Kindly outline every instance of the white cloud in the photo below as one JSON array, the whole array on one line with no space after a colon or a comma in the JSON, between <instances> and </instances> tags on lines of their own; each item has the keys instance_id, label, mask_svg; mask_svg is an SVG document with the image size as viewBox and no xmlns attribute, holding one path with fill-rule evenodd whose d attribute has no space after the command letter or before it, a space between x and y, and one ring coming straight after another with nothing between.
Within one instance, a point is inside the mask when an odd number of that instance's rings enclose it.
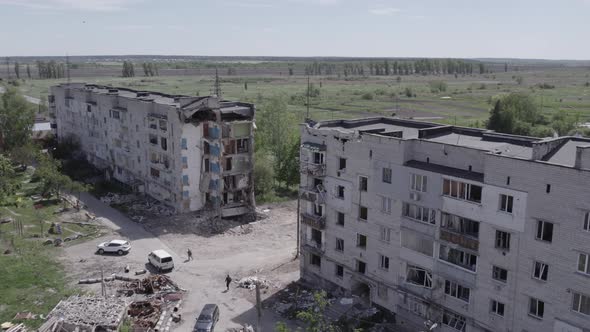
<instances>
[{"instance_id":1,"label":"white cloud","mask_svg":"<svg viewBox=\"0 0 590 332\"><path fill-rule=\"evenodd\" d=\"M373 14L374 15L388 16L393 15L399 12L400 10L401 9L390 7L375 7L377 8L373 8L369 9L369 13Z\"/></svg>"},{"instance_id":2,"label":"white cloud","mask_svg":"<svg viewBox=\"0 0 590 332\"><path fill-rule=\"evenodd\" d=\"M123 10L135 3L142 1L143 0L0 0L0 5L10 5L42 10L48 9L55 10L70 10L93 11L98 11L102 12L109 11L116 11Z\"/></svg>"}]
</instances>

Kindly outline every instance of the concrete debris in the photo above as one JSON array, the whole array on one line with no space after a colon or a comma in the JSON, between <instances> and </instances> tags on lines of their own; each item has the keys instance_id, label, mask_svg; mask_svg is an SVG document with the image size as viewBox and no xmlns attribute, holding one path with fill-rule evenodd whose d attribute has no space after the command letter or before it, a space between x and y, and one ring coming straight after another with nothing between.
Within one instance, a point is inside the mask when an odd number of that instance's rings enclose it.
<instances>
[{"instance_id":1,"label":"concrete debris","mask_svg":"<svg viewBox=\"0 0 590 332\"><path fill-rule=\"evenodd\" d=\"M147 301L140 301L132 302L129 307L127 314L131 317L133 322L134 328L139 328L145 330L154 328L157 324L161 317L162 309L162 302L158 300L151 300Z\"/></svg>"},{"instance_id":2,"label":"concrete debris","mask_svg":"<svg viewBox=\"0 0 590 332\"><path fill-rule=\"evenodd\" d=\"M172 292L185 291L181 288L173 281L167 276L163 275L152 275L140 280L136 279L129 283L125 286L127 290L133 290L134 293L139 294L152 294L165 291L166 292Z\"/></svg>"},{"instance_id":3,"label":"concrete debris","mask_svg":"<svg viewBox=\"0 0 590 332\"><path fill-rule=\"evenodd\" d=\"M78 284L90 284L99 283L102 281L106 282L110 282L116 280L121 281L132 282L136 282L140 281L139 279L129 278L130 277L121 276L114 274L114 275L107 277L103 278L102 280L99 278L83 279L79 280Z\"/></svg>"},{"instance_id":4,"label":"concrete debris","mask_svg":"<svg viewBox=\"0 0 590 332\"><path fill-rule=\"evenodd\" d=\"M349 305L353 304L353 298L341 298L339 302L342 305Z\"/></svg>"},{"instance_id":5,"label":"concrete debris","mask_svg":"<svg viewBox=\"0 0 590 332\"><path fill-rule=\"evenodd\" d=\"M10 328L6 329L6 331L4 332L26 332L27 330L24 324L21 323L21 324L11 326Z\"/></svg>"},{"instance_id":6,"label":"concrete debris","mask_svg":"<svg viewBox=\"0 0 590 332\"><path fill-rule=\"evenodd\" d=\"M10 217L5 217L0 219L0 224L3 224L10 223L14 222L14 219Z\"/></svg>"},{"instance_id":7,"label":"concrete debris","mask_svg":"<svg viewBox=\"0 0 590 332\"><path fill-rule=\"evenodd\" d=\"M239 280L238 283L238 287L242 288L246 288L252 290L256 288L256 283L260 284L260 288L269 288L270 284L270 282L266 279L255 276L248 276L250 277L245 277Z\"/></svg>"},{"instance_id":8,"label":"concrete debris","mask_svg":"<svg viewBox=\"0 0 590 332\"><path fill-rule=\"evenodd\" d=\"M136 195L131 194L127 195L122 195L114 193L107 193L106 195L100 198L100 199L103 203L110 204L122 204L131 202L137 199Z\"/></svg>"},{"instance_id":9,"label":"concrete debris","mask_svg":"<svg viewBox=\"0 0 590 332\"><path fill-rule=\"evenodd\" d=\"M244 324L241 328L232 328L225 330L228 332L255 332L255 330L253 326L248 324Z\"/></svg>"},{"instance_id":10,"label":"concrete debris","mask_svg":"<svg viewBox=\"0 0 590 332\"><path fill-rule=\"evenodd\" d=\"M85 296L73 296L65 300L60 301L54 309L49 313L47 323L52 323L47 326L43 326L38 331L51 331L57 324L61 325L61 331L73 332L74 331L84 332L97 331L117 331L125 313L126 303L123 299L116 297L104 297L84 295Z\"/></svg>"}]
</instances>

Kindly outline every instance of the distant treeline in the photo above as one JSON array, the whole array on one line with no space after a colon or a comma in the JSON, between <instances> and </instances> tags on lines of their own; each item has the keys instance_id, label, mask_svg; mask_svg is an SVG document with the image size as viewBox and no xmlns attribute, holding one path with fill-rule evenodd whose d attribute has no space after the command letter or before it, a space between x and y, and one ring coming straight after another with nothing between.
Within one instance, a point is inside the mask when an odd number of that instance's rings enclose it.
<instances>
[{"instance_id":1,"label":"distant treeline","mask_svg":"<svg viewBox=\"0 0 590 332\"><path fill-rule=\"evenodd\" d=\"M472 74L476 71L480 74L488 72L483 62L475 62L456 59L420 59L413 61L388 61L390 60L348 63L340 64L340 71L336 64L327 62L314 62L305 66L305 75L330 75L341 74L346 77L356 75L360 76L369 75L385 76L394 75L404 75L421 74L423 75Z\"/></svg>"},{"instance_id":2,"label":"distant treeline","mask_svg":"<svg viewBox=\"0 0 590 332\"><path fill-rule=\"evenodd\" d=\"M36 62L38 70L38 75L40 79L57 79L65 77L66 67L64 63L59 63L53 60L47 62L43 61L38 61Z\"/></svg>"}]
</instances>

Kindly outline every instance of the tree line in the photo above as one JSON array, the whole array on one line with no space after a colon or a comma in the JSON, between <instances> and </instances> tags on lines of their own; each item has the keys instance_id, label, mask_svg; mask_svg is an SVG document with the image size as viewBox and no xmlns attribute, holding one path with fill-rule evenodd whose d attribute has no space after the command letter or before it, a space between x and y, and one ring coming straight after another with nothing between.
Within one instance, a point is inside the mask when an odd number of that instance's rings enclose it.
<instances>
[{"instance_id":1,"label":"tree line","mask_svg":"<svg viewBox=\"0 0 590 332\"><path fill-rule=\"evenodd\" d=\"M339 66L333 63L327 62L314 62L305 66L305 75L344 75L345 77L352 76L364 76L365 74L378 76L403 75L412 75L416 74L425 75L467 75L475 73L483 74L489 72L483 62L467 61L459 59L420 59L418 60L398 60L392 61L388 60L364 62L344 63Z\"/></svg>"},{"instance_id":2,"label":"tree line","mask_svg":"<svg viewBox=\"0 0 590 332\"><path fill-rule=\"evenodd\" d=\"M53 60L47 62L38 60L36 63L38 71L38 77L41 79L55 79L64 78L66 73L66 65L63 63L59 63Z\"/></svg>"}]
</instances>

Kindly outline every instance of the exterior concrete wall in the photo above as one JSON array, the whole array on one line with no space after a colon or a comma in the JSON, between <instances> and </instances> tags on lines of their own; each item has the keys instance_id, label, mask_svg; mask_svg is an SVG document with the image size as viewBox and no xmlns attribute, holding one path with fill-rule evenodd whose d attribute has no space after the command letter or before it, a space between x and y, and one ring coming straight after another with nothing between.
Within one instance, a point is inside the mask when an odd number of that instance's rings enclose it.
<instances>
[{"instance_id":1,"label":"exterior concrete wall","mask_svg":"<svg viewBox=\"0 0 590 332\"><path fill-rule=\"evenodd\" d=\"M321 251L303 245L302 277L338 285L346 292L353 292L359 281L370 286L370 300L392 311L405 326L421 330L426 319L439 321L439 331L457 331L441 322L444 310L458 314L466 319L465 331L589 331L590 317L571 310L573 291L590 295L590 276L576 272L578 252L590 253L590 232L582 230L585 211L590 211L590 199L587 188L590 183L590 172L533 161L494 155L481 150L414 139L406 140L390 137L344 133L334 129L318 129L302 125L302 156L309 154L304 143L313 143L325 146L325 176L312 176L302 172L301 185L308 186L316 178L323 181L325 189L325 228L303 222L302 236L309 238L313 227L323 232ZM466 239L464 234L451 241L444 233L441 223L443 211L479 222L478 239ZM442 195L444 178L483 187L480 204ZM441 244L477 256L477 268L473 271L440 259ZM436 211L435 225L403 216L403 203L416 204ZM407 265L422 267L432 273L432 287L420 287L407 281ZM537 220L549 221L555 224L552 244L535 239ZM445 283L448 279L470 289L469 302L464 301L445 293ZM457 177L406 165L411 159L457 170ZM540 281L532 278L534 260L550 264L548 281ZM530 296L545 301L545 308L542 320L528 315ZM431 254L422 253L404 245L404 241L415 238L433 245ZM427 192L413 192L410 184L412 174L427 176ZM496 231L510 233L510 248L496 248ZM511 214L500 210L500 194L513 196L513 208ZM493 265L508 270L506 282L493 279ZM491 300L504 304L504 316L491 313ZM359 175L368 177L368 191L361 191L359 187ZM459 176L463 172L484 174L480 181ZM357 247L358 233L367 236L366 248ZM367 221L359 219L359 206L368 207ZM383 168L391 169L391 183L383 182ZM310 264L312 254L321 257L321 267ZM381 256L389 257L389 269L380 267ZM357 269L358 260L366 263L366 271L362 274ZM477 245L477 250L465 248L458 240ZM336 250L336 239L344 240L344 251ZM344 266L344 276L336 277L336 265ZM344 198L337 197L337 186L344 186ZM391 199L391 210L382 206L383 199ZM338 225L338 212L345 215L344 225ZM346 169L339 169L340 158L346 158ZM305 201L304 207L309 213L313 203ZM547 180L551 179L551 192L546 194ZM389 229L387 240L382 237L383 229Z\"/></svg>"}]
</instances>

